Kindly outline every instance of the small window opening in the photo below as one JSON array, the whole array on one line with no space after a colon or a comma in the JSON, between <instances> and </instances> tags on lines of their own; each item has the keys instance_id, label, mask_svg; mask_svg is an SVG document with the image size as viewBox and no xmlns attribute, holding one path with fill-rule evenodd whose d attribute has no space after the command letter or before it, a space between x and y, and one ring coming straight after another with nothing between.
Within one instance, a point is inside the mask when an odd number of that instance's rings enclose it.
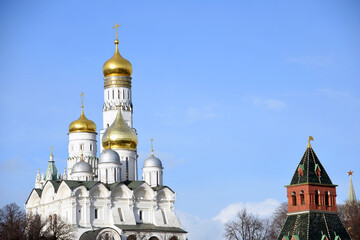
<instances>
[{"instance_id":1,"label":"small window opening","mask_svg":"<svg viewBox=\"0 0 360 240\"><path fill-rule=\"evenodd\" d=\"M95 219L98 219L98 209L95 208L94 211Z\"/></svg>"},{"instance_id":2,"label":"small window opening","mask_svg":"<svg viewBox=\"0 0 360 240\"><path fill-rule=\"evenodd\" d=\"M123 222L124 221L122 212L121 208L118 208L119 217L121 222Z\"/></svg>"},{"instance_id":3,"label":"small window opening","mask_svg":"<svg viewBox=\"0 0 360 240\"><path fill-rule=\"evenodd\" d=\"M296 206L296 193L294 192L292 192L292 205L295 206Z\"/></svg>"},{"instance_id":4,"label":"small window opening","mask_svg":"<svg viewBox=\"0 0 360 240\"><path fill-rule=\"evenodd\" d=\"M142 221L143 219L143 212L141 209L139 212L139 220Z\"/></svg>"},{"instance_id":5,"label":"small window opening","mask_svg":"<svg viewBox=\"0 0 360 240\"><path fill-rule=\"evenodd\" d=\"M305 203L304 193L302 189L300 192L300 201L301 205L304 205Z\"/></svg>"},{"instance_id":6,"label":"small window opening","mask_svg":"<svg viewBox=\"0 0 360 240\"><path fill-rule=\"evenodd\" d=\"M315 192L315 204L318 205L319 205L319 192L317 189Z\"/></svg>"},{"instance_id":7,"label":"small window opening","mask_svg":"<svg viewBox=\"0 0 360 240\"><path fill-rule=\"evenodd\" d=\"M325 204L326 206L330 206L329 201L330 203L329 198L330 198L329 193L327 190L325 193Z\"/></svg>"},{"instance_id":8,"label":"small window opening","mask_svg":"<svg viewBox=\"0 0 360 240\"><path fill-rule=\"evenodd\" d=\"M90 144L90 151L93 151L93 144Z\"/></svg>"},{"instance_id":9,"label":"small window opening","mask_svg":"<svg viewBox=\"0 0 360 240\"><path fill-rule=\"evenodd\" d=\"M162 213L164 224L167 224L167 220L166 217L165 212L166 211L162 210Z\"/></svg>"},{"instance_id":10,"label":"small window opening","mask_svg":"<svg viewBox=\"0 0 360 240\"><path fill-rule=\"evenodd\" d=\"M112 99L114 99L114 90L112 90Z\"/></svg>"},{"instance_id":11,"label":"small window opening","mask_svg":"<svg viewBox=\"0 0 360 240\"><path fill-rule=\"evenodd\" d=\"M80 144L80 150L84 150L84 144Z\"/></svg>"},{"instance_id":12,"label":"small window opening","mask_svg":"<svg viewBox=\"0 0 360 240\"><path fill-rule=\"evenodd\" d=\"M118 90L118 99L120 99L120 90Z\"/></svg>"}]
</instances>

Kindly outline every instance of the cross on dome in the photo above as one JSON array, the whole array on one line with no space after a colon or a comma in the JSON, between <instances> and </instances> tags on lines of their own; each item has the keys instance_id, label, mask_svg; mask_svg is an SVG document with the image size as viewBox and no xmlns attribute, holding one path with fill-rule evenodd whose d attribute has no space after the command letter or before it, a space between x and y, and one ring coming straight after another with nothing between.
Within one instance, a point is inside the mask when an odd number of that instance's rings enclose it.
<instances>
[{"instance_id":1,"label":"cross on dome","mask_svg":"<svg viewBox=\"0 0 360 240\"><path fill-rule=\"evenodd\" d=\"M118 25L117 22L114 27L112 27L116 29L116 40L118 37L117 30L117 28L121 26L122 25Z\"/></svg>"}]
</instances>

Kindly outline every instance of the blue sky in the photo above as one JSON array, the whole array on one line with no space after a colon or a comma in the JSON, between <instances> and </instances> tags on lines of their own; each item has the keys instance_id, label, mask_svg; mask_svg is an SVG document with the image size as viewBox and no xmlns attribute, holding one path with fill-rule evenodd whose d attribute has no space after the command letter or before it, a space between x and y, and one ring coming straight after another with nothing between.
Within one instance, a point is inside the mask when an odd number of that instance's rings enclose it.
<instances>
[{"instance_id":1,"label":"blue sky","mask_svg":"<svg viewBox=\"0 0 360 240\"><path fill-rule=\"evenodd\" d=\"M61 171L66 164L68 139L68 124L79 117L80 111L80 93L85 92L85 113L100 129L102 124L103 84L102 65L114 53L114 34L112 27L116 22L122 25L119 31L120 53L133 64L133 88L134 124L139 134L140 165L150 152L150 137L155 139L155 153L165 164L165 183L177 192L176 208L184 225L188 226L192 239L220 239L221 226L217 221L221 212L232 211L244 206L268 208L286 200L285 185L289 183L297 165L306 149L308 135L314 136L313 147L334 183L338 185L338 202L346 201L349 181L347 173L351 168L355 173L353 179L356 193L360 198L360 80L360 2L353 1L158 1L0 1L0 104L2 128L0 142L0 206L14 201L21 205L25 202L33 186L37 168L44 172L53 145L57 168ZM206 237L203 229L217 229L216 233L209 231Z\"/></svg>"}]
</instances>

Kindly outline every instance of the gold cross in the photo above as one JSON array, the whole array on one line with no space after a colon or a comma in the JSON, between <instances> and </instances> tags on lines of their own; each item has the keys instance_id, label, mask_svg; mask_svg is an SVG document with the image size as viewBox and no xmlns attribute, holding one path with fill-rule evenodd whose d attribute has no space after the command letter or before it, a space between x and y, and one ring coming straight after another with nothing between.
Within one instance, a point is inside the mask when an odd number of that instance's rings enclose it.
<instances>
[{"instance_id":1,"label":"gold cross","mask_svg":"<svg viewBox=\"0 0 360 240\"><path fill-rule=\"evenodd\" d=\"M352 176L354 172L350 170L348 173L350 177L351 176Z\"/></svg>"},{"instance_id":2,"label":"gold cross","mask_svg":"<svg viewBox=\"0 0 360 240\"><path fill-rule=\"evenodd\" d=\"M121 26L122 25L118 25L117 22L114 27L112 27L116 29L116 40L118 37L117 30L117 28Z\"/></svg>"},{"instance_id":3,"label":"gold cross","mask_svg":"<svg viewBox=\"0 0 360 240\"><path fill-rule=\"evenodd\" d=\"M80 94L81 98L81 106L83 109L83 99L84 93L83 92Z\"/></svg>"},{"instance_id":4,"label":"gold cross","mask_svg":"<svg viewBox=\"0 0 360 240\"><path fill-rule=\"evenodd\" d=\"M152 137L151 140L151 155L154 156L153 147L153 143L154 139Z\"/></svg>"},{"instance_id":5,"label":"gold cross","mask_svg":"<svg viewBox=\"0 0 360 240\"><path fill-rule=\"evenodd\" d=\"M51 156L53 156L53 146L51 146Z\"/></svg>"}]
</instances>

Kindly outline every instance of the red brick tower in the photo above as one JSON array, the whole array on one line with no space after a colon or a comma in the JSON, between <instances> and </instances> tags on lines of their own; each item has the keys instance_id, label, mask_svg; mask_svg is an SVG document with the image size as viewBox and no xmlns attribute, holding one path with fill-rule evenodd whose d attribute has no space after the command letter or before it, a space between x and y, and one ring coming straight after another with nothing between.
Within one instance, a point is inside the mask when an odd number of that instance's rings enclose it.
<instances>
[{"instance_id":1,"label":"red brick tower","mask_svg":"<svg viewBox=\"0 0 360 240\"><path fill-rule=\"evenodd\" d=\"M288 216L278 240L290 240L294 239L299 240L350 240L349 236L341 222L338 216L336 202L336 186L332 182L311 146L310 142L313 138L309 137L308 146L299 164L296 169L290 184L287 186L288 208Z\"/></svg>"}]
</instances>

